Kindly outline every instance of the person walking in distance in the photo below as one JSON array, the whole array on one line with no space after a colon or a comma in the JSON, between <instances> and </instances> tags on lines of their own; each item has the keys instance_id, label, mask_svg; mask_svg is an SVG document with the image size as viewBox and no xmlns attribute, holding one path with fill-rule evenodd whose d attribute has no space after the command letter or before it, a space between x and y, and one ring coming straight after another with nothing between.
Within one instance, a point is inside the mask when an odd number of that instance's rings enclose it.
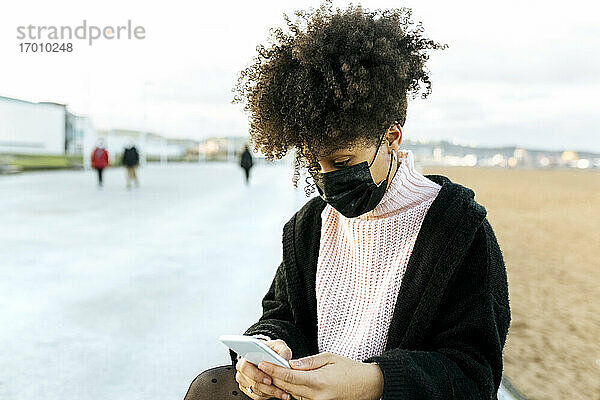
<instances>
[{"instance_id":1,"label":"person walking in distance","mask_svg":"<svg viewBox=\"0 0 600 400\"><path fill-rule=\"evenodd\" d=\"M139 154L133 142L129 142L127 147L124 151L122 159L122 163L126 168L126 185L127 189L131 189L131 181L135 181L135 186L139 188L139 182L136 173L136 169L139 164Z\"/></svg>"},{"instance_id":2,"label":"person walking in distance","mask_svg":"<svg viewBox=\"0 0 600 400\"><path fill-rule=\"evenodd\" d=\"M244 151L242 152L240 160L240 166L244 169L245 173L246 181L245 181L248 186L249 183L249 177L250 169L252 168L253 164L253 158L248 146L249 145L245 145Z\"/></svg>"},{"instance_id":3,"label":"person walking in distance","mask_svg":"<svg viewBox=\"0 0 600 400\"><path fill-rule=\"evenodd\" d=\"M98 139L96 146L93 150L91 156L91 164L92 168L96 169L98 174L98 186L100 189L103 185L103 179L102 174L104 169L108 166L109 162L108 153L105 148L103 139Z\"/></svg>"}]
</instances>

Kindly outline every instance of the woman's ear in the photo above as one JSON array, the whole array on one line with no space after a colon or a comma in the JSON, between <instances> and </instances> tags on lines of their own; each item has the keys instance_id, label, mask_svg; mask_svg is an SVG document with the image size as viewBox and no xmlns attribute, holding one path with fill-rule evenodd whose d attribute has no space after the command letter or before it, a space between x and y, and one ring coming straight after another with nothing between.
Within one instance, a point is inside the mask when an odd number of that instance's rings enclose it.
<instances>
[{"instance_id":1,"label":"woman's ear","mask_svg":"<svg viewBox=\"0 0 600 400\"><path fill-rule=\"evenodd\" d=\"M399 149L402 139L402 130L400 125L399 124L395 124L391 126L390 127L387 132L387 139L389 144L395 152Z\"/></svg>"}]
</instances>

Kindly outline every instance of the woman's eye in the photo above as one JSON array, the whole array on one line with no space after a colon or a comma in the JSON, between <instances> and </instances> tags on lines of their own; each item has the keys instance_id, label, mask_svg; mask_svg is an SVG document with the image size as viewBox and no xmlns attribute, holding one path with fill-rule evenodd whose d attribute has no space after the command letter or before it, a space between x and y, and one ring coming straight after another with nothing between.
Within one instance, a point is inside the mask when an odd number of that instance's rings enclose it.
<instances>
[{"instance_id":1,"label":"woman's eye","mask_svg":"<svg viewBox=\"0 0 600 400\"><path fill-rule=\"evenodd\" d=\"M344 160L346 161L337 162L333 163L334 167L339 168L341 168L346 167L349 161L350 160Z\"/></svg>"}]
</instances>

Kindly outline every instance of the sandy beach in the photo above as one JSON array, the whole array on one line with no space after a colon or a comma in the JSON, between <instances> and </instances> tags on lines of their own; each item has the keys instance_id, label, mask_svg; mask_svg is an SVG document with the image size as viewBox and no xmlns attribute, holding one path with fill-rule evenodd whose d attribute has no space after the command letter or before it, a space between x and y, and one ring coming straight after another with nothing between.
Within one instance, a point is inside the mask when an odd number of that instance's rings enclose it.
<instances>
[{"instance_id":1,"label":"sandy beach","mask_svg":"<svg viewBox=\"0 0 600 400\"><path fill-rule=\"evenodd\" d=\"M564 398L574 400L600 400L600 263L598 251L600 247L600 171L582 170L512 170L488 168L428 167L422 173L441 174L474 190L476 200L487 209L487 216L497 236L507 267L512 321L504 353L504 373L527 398L533 400Z\"/></svg>"}]
</instances>

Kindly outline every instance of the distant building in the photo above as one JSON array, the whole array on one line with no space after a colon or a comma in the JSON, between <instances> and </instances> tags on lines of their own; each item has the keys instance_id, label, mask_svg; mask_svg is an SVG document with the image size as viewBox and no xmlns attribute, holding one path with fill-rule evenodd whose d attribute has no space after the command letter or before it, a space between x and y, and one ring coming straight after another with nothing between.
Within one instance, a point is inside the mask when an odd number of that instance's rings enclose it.
<instances>
[{"instance_id":1,"label":"distant building","mask_svg":"<svg viewBox=\"0 0 600 400\"><path fill-rule=\"evenodd\" d=\"M439 147L435 147L433 150L433 160L438 163L442 161L443 153L442 149Z\"/></svg>"},{"instance_id":2,"label":"distant building","mask_svg":"<svg viewBox=\"0 0 600 400\"><path fill-rule=\"evenodd\" d=\"M578 153L574 151L563 151L561 154L561 159L566 162L573 161L577 160L579 157L578 158Z\"/></svg>"},{"instance_id":3,"label":"distant building","mask_svg":"<svg viewBox=\"0 0 600 400\"><path fill-rule=\"evenodd\" d=\"M158 159L165 161L171 158L182 158L193 149L198 147L198 141L185 139L171 139L152 132L147 132L136 130L120 129L98 130L98 136L104 139L106 148L109 154L109 158L112 162L120 156L127 144L131 141L134 143L140 154L142 161L149 158Z\"/></svg>"},{"instance_id":4,"label":"distant building","mask_svg":"<svg viewBox=\"0 0 600 400\"><path fill-rule=\"evenodd\" d=\"M246 144L249 144L249 136L230 136L228 137L208 137L200 142L198 148L199 156L201 160L212 161L236 161L243 151ZM255 160L264 160L264 155L259 153L255 153L250 149Z\"/></svg>"},{"instance_id":5,"label":"distant building","mask_svg":"<svg viewBox=\"0 0 600 400\"><path fill-rule=\"evenodd\" d=\"M95 136L95 131L89 118L76 115L69 112L65 104L46 102L40 102L36 103L18 99L0 96L0 153L48 155L82 154L84 138L86 136Z\"/></svg>"},{"instance_id":6,"label":"distant building","mask_svg":"<svg viewBox=\"0 0 600 400\"><path fill-rule=\"evenodd\" d=\"M68 112L67 115L67 126L65 134L66 142L66 154L86 154L88 153L87 149L91 143L96 139L96 131L93 126L91 119L86 116L75 115Z\"/></svg>"}]
</instances>

